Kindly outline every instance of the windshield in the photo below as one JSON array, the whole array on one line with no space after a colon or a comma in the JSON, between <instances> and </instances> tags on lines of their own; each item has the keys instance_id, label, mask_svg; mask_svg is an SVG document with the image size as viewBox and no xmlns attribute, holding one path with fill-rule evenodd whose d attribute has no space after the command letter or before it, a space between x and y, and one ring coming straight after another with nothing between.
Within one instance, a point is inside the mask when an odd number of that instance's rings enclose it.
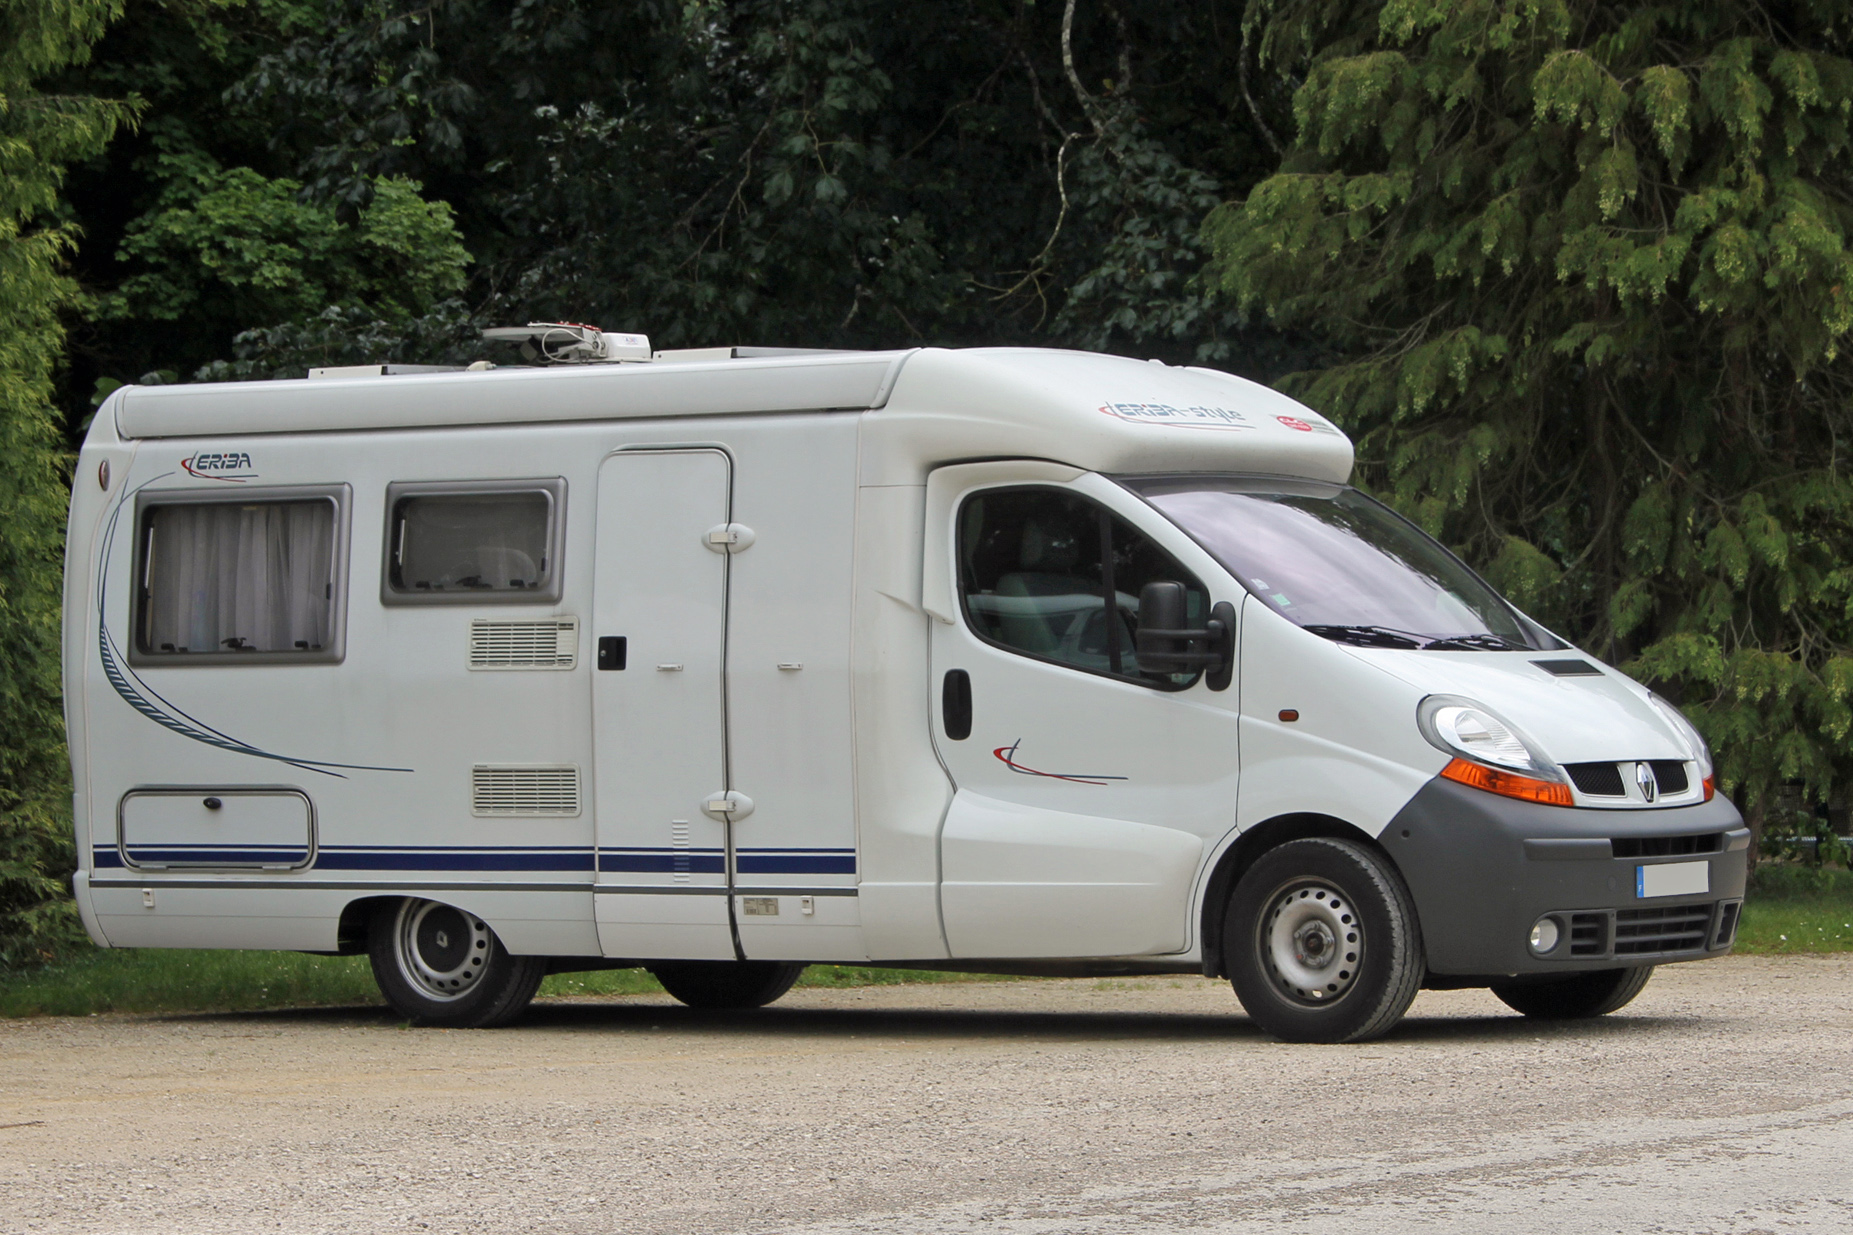
<instances>
[{"instance_id":1,"label":"windshield","mask_svg":"<svg viewBox=\"0 0 1853 1235\"><path fill-rule=\"evenodd\" d=\"M1387 507L1346 486L1283 479L1190 476L1123 478L1123 482L1196 539L1263 602L1307 630L1341 641L1378 646L1500 650L1533 648L1538 642L1515 612L1452 553Z\"/></svg>"}]
</instances>

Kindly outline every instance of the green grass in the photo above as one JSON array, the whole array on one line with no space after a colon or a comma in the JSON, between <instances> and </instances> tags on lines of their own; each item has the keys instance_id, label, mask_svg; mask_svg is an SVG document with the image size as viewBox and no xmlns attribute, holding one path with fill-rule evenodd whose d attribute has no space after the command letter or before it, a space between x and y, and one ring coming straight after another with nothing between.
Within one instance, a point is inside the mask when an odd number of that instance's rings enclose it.
<instances>
[{"instance_id":1,"label":"green grass","mask_svg":"<svg viewBox=\"0 0 1853 1235\"><path fill-rule=\"evenodd\" d=\"M90 949L61 964L0 977L0 1017L52 1015L79 1016L108 1012L151 1013L206 1011L240 1011L309 1006L376 1006L382 1003L365 957L319 957L290 952L219 950ZM633 969L552 975L543 982L540 997L626 995L660 992L662 987L646 972ZM977 975L815 964L800 981L800 986L839 987L985 979Z\"/></svg>"},{"instance_id":2,"label":"green grass","mask_svg":"<svg viewBox=\"0 0 1853 1235\"><path fill-rule=\"evenodd\" d=\"M1853 951L1853 872L1764 859L1757 867L1746 902L1735 951L1746 954L1784 954Z\"/></svg>"}]
</instances>

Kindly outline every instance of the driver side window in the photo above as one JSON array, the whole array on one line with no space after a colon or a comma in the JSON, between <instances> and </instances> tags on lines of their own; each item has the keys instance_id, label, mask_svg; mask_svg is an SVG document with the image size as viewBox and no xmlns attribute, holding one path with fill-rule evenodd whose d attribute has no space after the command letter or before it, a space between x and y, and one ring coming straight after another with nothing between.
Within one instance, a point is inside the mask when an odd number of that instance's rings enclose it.
<instances>
[{"instance_id":1,"label":"driver side window","mask_svg":"<svg viewBox=\"0 0 1853 1235\"><path fill-rule=\"evenodd\" d=\"M1069 491L1041 488L986 490L967 498L959 516L958 545L961 600L970 628L986 641L1037 659L1166 688L1183 688L1196 680L1196 673L1157 674L1139 671L1135 655L1140 590L1148 582L1173 579L1186 585L1188 619L1200 627L1210 614L1208 592L1163 549L1107 510Z\"/></svg>"}]
</instances>

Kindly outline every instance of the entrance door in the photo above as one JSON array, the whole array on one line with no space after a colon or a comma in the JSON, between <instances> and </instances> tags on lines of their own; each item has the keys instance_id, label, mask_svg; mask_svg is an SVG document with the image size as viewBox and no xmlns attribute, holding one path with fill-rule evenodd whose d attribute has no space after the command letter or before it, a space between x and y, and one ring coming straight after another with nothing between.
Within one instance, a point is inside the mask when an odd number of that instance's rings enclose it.
<instances>
[{"instance_id":1,"label":"entrance door","mask_svg":"<svg viewBox=\"0 0 1853 1235\"><path fill-rule=\"evenodd\" d=\"M1104 478L1082 475L1070 483L969 484L928 508L952 524L929 551L950 555L951 611L934 623L935 741L957 787L941 836L943 922L954 958L1132 956L1180 951L1187 946L1193 888L1206 846L1234 827L1238 762L1236 690L1210 691L1200 674L1142 674L1133 655L1139 592L1145 583L1172 579L1186 585L1191 622L1201 626L1214 602L1240 597L1210 593L1197 573L1180 564L1189 543L1150 525L1152 513ZM935 474L933 489L959 484L960 467ZM972 474L995 477L1010 464L969 464ZM1025 478L1048 471L1048 465L1027 464Z\"/></svg>"},{"instance_id":2,"label":"entrance door","mask_svg":"<svg viewBox=\"0 0 1853 1235\"><path fill-rule=\"evenodd\" d=\"M710 547L710 531L728 523L731 486L730 460L716 449L622 451L611 455L601 467L598 489L594 628L598 659L593 691L598 868L596 898L600 945L606 956L646 959L732 959L735 955L729 916L729 824L703 809L727 790L725 691L729 556Z\"/></svg>"}]
</instances>

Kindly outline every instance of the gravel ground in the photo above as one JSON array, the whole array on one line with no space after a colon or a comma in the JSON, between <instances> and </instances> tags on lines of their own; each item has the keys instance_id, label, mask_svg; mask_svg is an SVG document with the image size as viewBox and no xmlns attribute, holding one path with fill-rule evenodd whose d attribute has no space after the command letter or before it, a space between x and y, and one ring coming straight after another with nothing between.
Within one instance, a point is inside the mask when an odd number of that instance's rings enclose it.
<instances>
[{"instance_id":1,"label":"gravel ground","mask_svg":"<svg viewBox=\"0 0 1853 1235\"><path fill-rule=\"evenodd\" d=\"M1162 1232L1651 1232L1853 1231L1853 957L1743 958L1665 968L1624 1013L1568 1027L1527 1024L1483 992L1427 992L1390 1039L1357 1047L1288 1046L1266 1039L1241 1015L1226 985L1193 979L1025 982L796 991L774 1008L745 1017L698 1014L653 997L540 1003L518 1029L416 1032L370 1010L36 1020L0 1023L0 1230L40 1232L547 1232L637 1235L749 1232L1029 1235Z\"/></svg>"}]
</instances>

